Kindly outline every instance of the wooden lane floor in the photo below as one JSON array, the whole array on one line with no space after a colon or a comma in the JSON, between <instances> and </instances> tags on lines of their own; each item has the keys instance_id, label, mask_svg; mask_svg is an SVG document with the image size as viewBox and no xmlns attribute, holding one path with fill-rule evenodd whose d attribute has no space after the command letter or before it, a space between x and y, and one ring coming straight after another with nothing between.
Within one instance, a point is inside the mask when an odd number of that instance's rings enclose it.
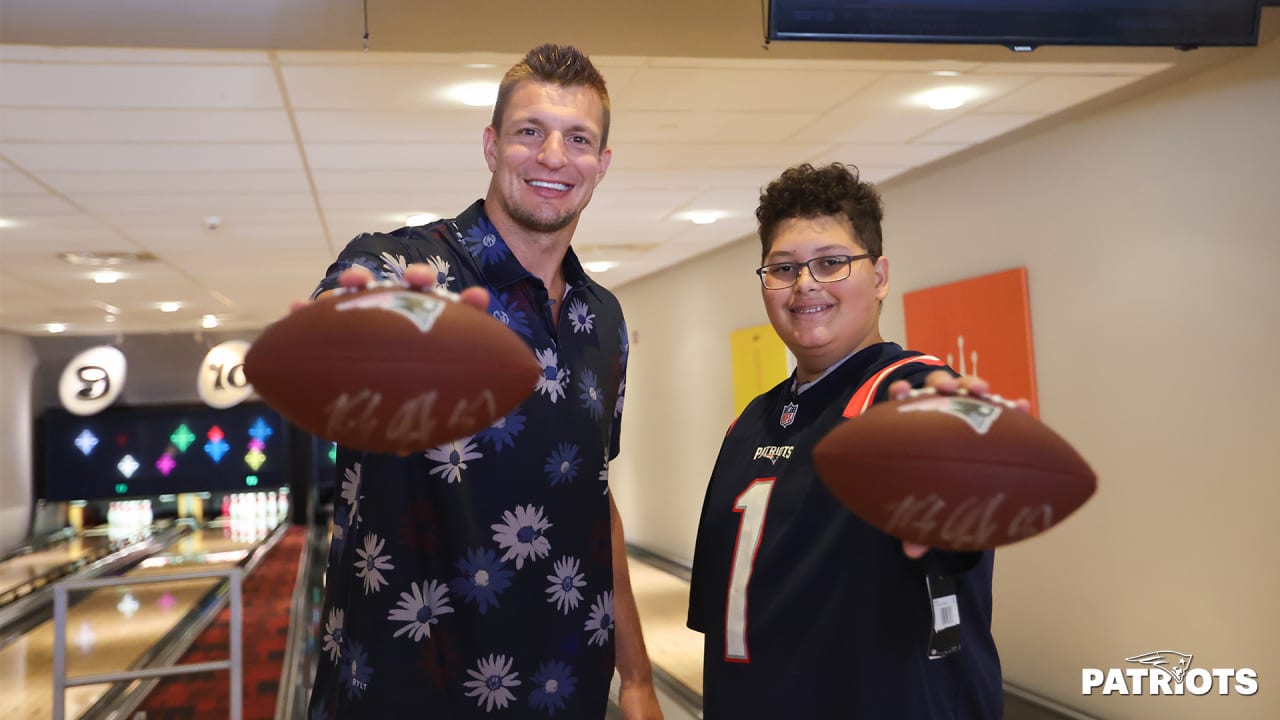
<instances>
[{"instance_id":1,"label":"wooden lane floor","mask_svg":"<svg viewBox=\"0 0 1280 720\"><path fill-rule=\"evenodd\" d=\"M101 532L89 532L78 534L66 539L60 540L38 550L13 556L0 563L0 594L9 591L58 569L80 560L99 556L104 553L113 540L105 530Z\"/></svg>"},{"instance_id":2,"label":"wooden lane floor","mask_svg":"<svg viewBox=\"0 0 1280 720\"><path fill-rule=\"evenodd\" d=\"M67 618L67 671L69 677L123 671L176 625L195 604L220 581L220 577L205 580L112 587L72 596ZM0 714L7 720L48 720L52 712L53 679L52 674L54 626L51 618L0 650ZM247 550L261 540L265 532L244 532L213 524L195 532L127 574L133 577L194 572L198 569L222 569L234 566ZM67 718L78 717L109 689L108 684L68 688L66 695Z\"/></svg>"}]
</instances>

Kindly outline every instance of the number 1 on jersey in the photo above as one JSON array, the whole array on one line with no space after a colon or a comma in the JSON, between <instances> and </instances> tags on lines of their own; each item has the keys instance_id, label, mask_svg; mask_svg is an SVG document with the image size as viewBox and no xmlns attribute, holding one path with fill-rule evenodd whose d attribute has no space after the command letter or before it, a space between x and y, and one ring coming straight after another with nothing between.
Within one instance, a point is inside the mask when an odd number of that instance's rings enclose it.
<instances>
[{"instance_id":1,"label":"number 1 on jersey","mask_svg":"<svg viewBox=\"0 0 1280 720\"><path fill-rule=\"evenodd\" d=\"M734 512L741 514L730 574L725 618L725 657L727 661L740 662L750 662L746 635L747 621L747 591L763 529L770 497L776 478L762 478L754 481L736 498Z\"/></svg>"}]
</instances>

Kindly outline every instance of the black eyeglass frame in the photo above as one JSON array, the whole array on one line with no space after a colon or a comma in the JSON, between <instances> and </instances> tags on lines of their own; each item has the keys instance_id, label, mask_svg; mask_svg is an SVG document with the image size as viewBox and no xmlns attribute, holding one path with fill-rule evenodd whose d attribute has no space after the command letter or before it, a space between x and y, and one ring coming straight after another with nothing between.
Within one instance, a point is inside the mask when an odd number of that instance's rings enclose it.
<instances>
[{"instance_id":1,"label":"black eyeglass frame","mask_svg":"<svg viewBox=\"0 0 1280 720\"><path fill-rule=\"evenodd\" d=\"M854 255L830 255L811 258L803 262L792 261L767 264L762 266L754 271L760 279L763 288L767 290L780 290L792 288L799 280L800 276L799 267L804 267L815 282L825 283L836 282L846 279L851 275L852 263L864 259L875 258L875 254L869 253ZM819 260L844 259L843 265L847 273L841 277L824 280L818 278L814 273L811 263ZM788 285L777 287L769 287L766 281L766 274L770 269L782 265L797 265L796 278Z\"/></svg>"}]
</instances>

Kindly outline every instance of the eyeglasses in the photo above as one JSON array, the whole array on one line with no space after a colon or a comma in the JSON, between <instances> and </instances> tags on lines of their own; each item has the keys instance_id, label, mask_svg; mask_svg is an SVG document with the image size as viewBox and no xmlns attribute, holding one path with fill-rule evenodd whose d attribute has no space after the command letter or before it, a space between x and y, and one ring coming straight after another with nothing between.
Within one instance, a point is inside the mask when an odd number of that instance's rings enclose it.
<instances>
[{"instance_id":1,"label":"eyeglasses","mask_svg":"<svg viewBox=\"0 0 1280 720\"><path fill-rule=\"evenodd\" d=\"M838 255L817 257L803 262L785 262L764 265L755 271L765 289L776 290L790 288L798 282L801 268L807 268L810 275L815 281L825 283L835 282L848 278L851 273L851 264L855 261L875 257L869 253L855 255Z\"/></svg>"}]
</instances>

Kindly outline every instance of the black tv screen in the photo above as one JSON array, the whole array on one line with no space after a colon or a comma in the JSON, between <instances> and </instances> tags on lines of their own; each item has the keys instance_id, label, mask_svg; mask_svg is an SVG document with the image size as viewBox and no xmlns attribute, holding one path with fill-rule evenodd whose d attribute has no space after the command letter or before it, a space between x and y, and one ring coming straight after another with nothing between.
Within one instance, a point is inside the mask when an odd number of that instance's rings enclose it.
<instances>
[{"instance_id":1,"label":"black tv screen","mask_svg":"<svg viewBox=\"0 0 1280 720\"><path fill-rule=\"evenodd\" d=\"M280 487L289 484L289 428L279 414L258 402L248 402L223 410L197 404L157 406L115 407L85 418L54 408L43 413L39 422L40 497L52 501L112 499L205 491L231 492Z\"/></svg>"},{"instance_id":2,"label":"black tv screen","mask_svg":"<svg viewBox=\"0 0 1280 720\"><path fill-rule=\"evenodd\" d=\"M1202 46L1256 46L1262 5L1256 0L1022 0L769 0L768 39L979 44L995 44L1023 50L1042 45L1143 46L1197 47Z\"/></svg>"}]
</instances>

